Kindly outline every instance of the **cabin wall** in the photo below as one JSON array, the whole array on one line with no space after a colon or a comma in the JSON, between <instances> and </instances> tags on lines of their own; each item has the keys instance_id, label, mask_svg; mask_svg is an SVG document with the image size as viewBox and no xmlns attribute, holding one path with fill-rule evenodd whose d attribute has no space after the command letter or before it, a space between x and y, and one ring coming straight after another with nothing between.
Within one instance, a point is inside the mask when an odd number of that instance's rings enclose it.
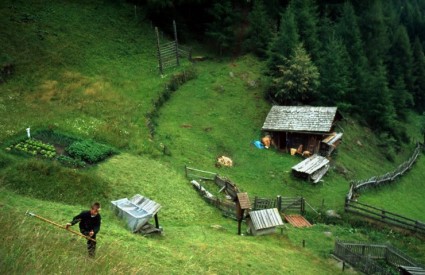
<instances>
[{"instance_id":1,"label":"cabin wall","mask_svg":"<svg viewBox=\"0 0 425 275\"><path fill-rule=\"evenodd\" d=\"M272 132L271 135L274 143L277 149L282 150L289 153L291 148L298 149L301 144L303 147L302 151L308 151L313 154L318 152L320 148L320 142L324 136L322 135L305 134L301 133L283 132Z\"/></svg>"}]
</instances>

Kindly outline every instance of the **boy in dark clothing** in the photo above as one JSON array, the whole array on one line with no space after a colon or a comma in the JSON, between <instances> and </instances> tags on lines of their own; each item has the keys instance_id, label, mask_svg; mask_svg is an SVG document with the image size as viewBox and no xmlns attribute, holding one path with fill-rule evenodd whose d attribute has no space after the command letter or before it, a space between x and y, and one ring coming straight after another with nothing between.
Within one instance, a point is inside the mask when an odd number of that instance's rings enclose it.
<instances>
[{"instance_id":1,"label":"boy in dark clothing","mask_svg":"<svg viewBox=\"0 0 425 275\"><path fill-rule=\"evenodd\" d=\"M96 239L96 234L99 232L101 223L101 217L99 213L100 209L100 203L96 202L91 206L91 209L87 211L82 211L79 215L75 216L71 222L66 224L66 229L75 224L79 222L79 227L81 233L92 238L92 239ZM88 252L90 257L95 257L96 242L88 239L87 244Z\"/></svg>"}]
</instances>

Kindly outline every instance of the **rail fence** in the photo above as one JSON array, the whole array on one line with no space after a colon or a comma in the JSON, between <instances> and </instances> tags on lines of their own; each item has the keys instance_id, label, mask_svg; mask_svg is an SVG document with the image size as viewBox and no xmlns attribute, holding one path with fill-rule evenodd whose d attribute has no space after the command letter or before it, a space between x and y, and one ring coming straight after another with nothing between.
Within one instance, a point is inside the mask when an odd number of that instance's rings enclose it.
<instances>
[{"instance_id":1,"label":"rail fence","mask_svg":"<svg viewBox=\"0 0 425 275\"><path fill-rule=\"evenodd\" d=\"M294 212L298 212L305 215L305 199L302 197L284 197L278 196L275 198L260 198L256 196L253 203L252 210L259 210L264 209L277 208L281 212L285 213Z\"/></svg>"},{"instance_id":2,"label":"rail fence","mask_svg":"<svg viewBox=\"0 0 425 275\"><path fill-rule=\"evenodd\" d=\"M406 173L414 164L421 153L422 148L422 144L418 143L417 144L414 151L410 158L406 161L398 166L394 171L379 176L375 176L365 180L355 181L352 182L354 191L358 192L358 191L372 187L375 187L387 184L394 181Z\"/></svg>"},{"instance_id":3,"label":"rail fence","mask_svg":"<svg viewBox=\"0 0 425 275\"><path fill-rule=\"evenodd\" d=\"M390 225L409 230L416 233L425 234L425 223L417 220L411 219L395 213L386 210L353 200L347 200L345 206L345 211L354 214Z\"/></svg>"},{"instance_id":4,"label":"rail fence","mask_svg":"<svg viewBox=\"0 0 425 275\"><path fill-rule=\"evenodd\" d=\"M352 242L344 242L337 240L335 243L333 254L344 262L346 262L358 270L367 274L394 274L394 270L390 270L390 266L397 267L403 266L423 268L423 266L418 263L413 259L391 245L379 244L356 243ZM387 268L375 261L378 260L383 260L388 266Z\"/></svg>"},{"instance_id":5,"label":"rail fence","mask_svg":"<svg viewBox=\"0 0 425 275\"><path fill-rule=\"evenodd\" d=\"M367 188L380 186L392 182L406 173L411 168L418 158L424 145L417 143L414 151L409 159L397 167L394 171L381 176L373 177L369 179L361 181L352 182L345 198L345 211L357 215L383 223L422 234L425 234L425 223L421 221L411 219L395 213L374 206L359 202L354 198L358 196L358 192Z\"/></svg>"}]
</instances>

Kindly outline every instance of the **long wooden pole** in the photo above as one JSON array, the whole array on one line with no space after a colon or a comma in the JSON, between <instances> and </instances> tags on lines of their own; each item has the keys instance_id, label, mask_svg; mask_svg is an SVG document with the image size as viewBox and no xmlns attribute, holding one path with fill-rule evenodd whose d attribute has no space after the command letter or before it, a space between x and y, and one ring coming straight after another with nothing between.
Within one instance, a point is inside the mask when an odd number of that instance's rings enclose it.
<instances>
[{"instance_id":1,"label":"long wooden pole","mask_svg":"<svg viewBox=\"0 0 425 275\"><path fill-rule=\"evenodd\" d=\"M64 226L49 220L45 218L31 212L27 211L25 214L30 216L33 217L37 218L43 221L51 224L62 229L64 229L74 234L92 241L96 242L96 240L79 232L73 230L68 228L68 229Z\"/></svg>"}]
</instances>

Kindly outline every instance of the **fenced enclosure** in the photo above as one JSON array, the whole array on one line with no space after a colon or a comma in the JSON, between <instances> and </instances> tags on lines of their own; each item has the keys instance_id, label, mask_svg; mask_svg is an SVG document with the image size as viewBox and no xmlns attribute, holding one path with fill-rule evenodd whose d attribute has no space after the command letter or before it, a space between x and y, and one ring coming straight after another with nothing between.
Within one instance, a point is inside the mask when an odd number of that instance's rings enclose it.
<instances>
[{"instance_id":1,"label":"fenced enclosure","mask_svg":"<svg viewBox=\"0 0 425 275\"><path fill-rule=\"evenodd\" d=\"M191 61L192 57L192 48L186 47L179 45L178 40L176 23L173 19L174 41L169 42L161 44L160 39L159 31L156 26L155 29L157 40L157 50L158 64L159 70L162 76L164 69L172 67L179 66L180 64L180 57L186 58Z\"/></svg>"},{"instance_id":2,"label":"fenced enclosure","mask_svg":"<svg viewBox=\"0 0 425 275\"><path fill-rule=\"evenodd\" d=\"M358 270L367 274L395 274L394 266L396 268L400 266L416 267L423 268L422 266L413 259L391 245L359 243L336 241L333 253L336 257L349 264ZM378 263L377 261L384 261L387 266Z\"/></svg>"},{"instance_id":3,"label":"fenced enclosure","mask_svg":"<svg viewBox=\"0 0 425 275\"><path fill-rule=\"evenodd\" d=\"M421 143L417 143L413 153L409 159L403 163L398 166L394 171L379 176L375 176L365 180L356 181L352 182L353 190L357 192L358 191L372 187L375 187L387 184L394 181L406 173L414 164L421 153L422 147Z\"/></svg>"},{"instance_id":4,"label":"fenced enclosure","mask_svg":"<svg viewBox=\"0 0 425 275\"><path fill-rule=\"evenodd\" d=\"M242 191L233 182L226 178L219 175L219 174L190 167L185 166L185 174L188 179L196 181L191 183L194 187L206 201L222 211L223 215L236 219L236 204L235 202L237 194ZM296 212L304 215L306 202L303 197L286 197L278 196L274 198L261 198L256 196L253 202L251 202L251 210L260 210L265 209L276 208L280 211L278 212L287 214ZM225 192L231 199L220 199L212 194L201 185L203 181L213 182L219 189L219 193Z\"/></svg>"},{"instance_id":5,"label":"fenced enclosure","mask_svg":"<svg viewBox=\"0 0 425 275\"><path fill-rule=\"evenodd\" d=\"M347 200L345 206L345 211L351 213L390 225L405 229L422 234L425 234L425 223L405 217L401 215L387 211L384 209L379 208L352 200Z\"/></svg>"},{"instance_id":6,"label":"fenced enclosure","mask_svg":"<svg viewBox=\"0 0 425 275\"><path fill-rule=\"evenodd\" d=\"M185 174L188 179L195 180L195 182L192 181L192 185L196 188L204 200L220 210L224 216L232 218L236 220L236 204L235 202L236 196L240 191L238 187L232 182L228 178L223 177L216 173L201 170L185 166ZM231 199L221 199L213 195L209 192L201 185L202 181L207 181L214 182L217 187L220 188L219 193L225 192ZM196 182L200 180L200 183Z\"/></svg>"}]
</instances>

